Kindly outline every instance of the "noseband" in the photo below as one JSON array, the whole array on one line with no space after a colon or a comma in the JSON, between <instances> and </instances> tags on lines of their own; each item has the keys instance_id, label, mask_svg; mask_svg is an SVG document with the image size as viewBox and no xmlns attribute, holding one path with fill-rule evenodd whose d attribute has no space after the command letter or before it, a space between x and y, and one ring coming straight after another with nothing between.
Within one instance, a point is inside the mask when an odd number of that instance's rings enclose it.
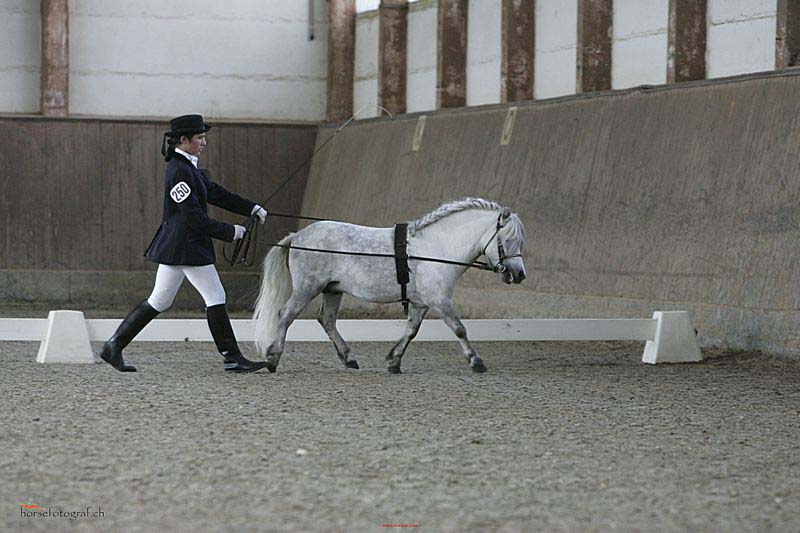
<instances>
[{"instance_id":1,"label":"noseband","mask_svg":"<svg viewBox=\"0 0 800 533\"><path fill-rule=\"evenodd\" d=\"M522 257L522 254L506 255L499 233L504 226L504 219L508 219L510 217L510 213L508 209L504 209L498 217L495 231L482 249L482 255L486 255L486 250L496 236L498 252L498 262L493 267L494 271L498 273L505 273L508 269L504 262L507 259L518 257Z\"/></svg>"}]
</instances>

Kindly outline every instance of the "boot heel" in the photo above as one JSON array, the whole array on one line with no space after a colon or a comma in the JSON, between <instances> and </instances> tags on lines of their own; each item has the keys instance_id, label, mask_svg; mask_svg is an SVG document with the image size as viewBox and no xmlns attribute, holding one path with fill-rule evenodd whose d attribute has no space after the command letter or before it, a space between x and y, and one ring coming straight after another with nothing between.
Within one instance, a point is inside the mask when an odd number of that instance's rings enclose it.
<instances>
[{"instance_id":1,"label":"boot heel","mask_svg":"<svg viewBox=\"0 0 800 533\"><path fill-rule=\"evenodd\" d=\"M254 362L248 361L249 365L244 365L237 363L233 363L234 367L228 368L227 363L226 365L225 371L235 373L248 373L255 372L262 369L266 367L266 362Z\"/></svg>"},{"instance_id":2,"label":"boot heel","mask_svg":"<svg viewBox=\"0 0 800 533\"><path fill-rule=\"evenodd\" d=\"M100 356L105 362L109 363L112 367L121 372L136 372L137 370L134 366L126 365L123 360L121 354L121 350L115 350L112 342L108 341L103 346Z\"/></svg>"},{"instance_id":3,"label":"boot heel","mask_svg":"<svg viewBox=\"0 0 800 533\"><path fill-rule=\"evenodd\" d=\"M151 307L146 299L128 314L117 329L113 336L104 344L100 354L101 359L110 364L112 367L121 372L136 372L137 368L125 364L122 355L122 351L134 338L153 318L159 314L155 309Z\"/></svg>"},{"instance_id":4,"label":"boot heel","mask_svg":"<svg viewBox=\"0 0 800 533\"><path fill-rule=\"evenodd\" d=\"M220 304L206 308L206 312L209 328L218 350L224 358L224 369L226 372L241 373L246 373L258 371L266 367L266 363L250 361L242 355L237 343L227 311L225 304Z\"/></svg>"}]
</instances>

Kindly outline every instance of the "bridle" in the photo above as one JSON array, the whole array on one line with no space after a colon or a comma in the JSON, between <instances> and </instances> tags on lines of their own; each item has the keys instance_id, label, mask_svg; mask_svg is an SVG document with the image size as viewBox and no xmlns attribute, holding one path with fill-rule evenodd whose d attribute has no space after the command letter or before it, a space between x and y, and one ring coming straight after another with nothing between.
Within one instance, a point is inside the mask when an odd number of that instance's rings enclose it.
<instances>
[{"instance_id":1,"label":"bridle","mask_svg":"<svg viewBox=\"0 0 800 533\"><path fill-rule=\"evenodd\" d=\"M499 234L500 230L505 226L505 222L510 219L511 212L507 209L504 209L498 217L496 228L494 232L485 245L482 250L482 255L486 255L488 261L492 262L486 253L486 251L494 238L496 237L498 251L498 262L494 265L490 265L494 271L501 274L506 272L508 268L504 261L507 259L518 257L522 257L522 254L506 255L502 241Z\"/></svg>"}]
</instances>

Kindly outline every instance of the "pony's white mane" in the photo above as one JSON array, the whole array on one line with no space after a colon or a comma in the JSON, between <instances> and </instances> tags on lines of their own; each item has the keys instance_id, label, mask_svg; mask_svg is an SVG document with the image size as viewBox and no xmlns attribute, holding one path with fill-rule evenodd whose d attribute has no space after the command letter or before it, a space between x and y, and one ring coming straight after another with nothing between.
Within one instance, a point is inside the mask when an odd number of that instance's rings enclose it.
<instances>
[{"instance_id":1,"label":"pony's white mane","mask_svg":"<svg viewBox=\"0 0 800 533\"><path fill-rule=\"evenodd\" d=\"M468 197L461 200L453 201L443 204L433 211L419 219L409 224L409 230L412 235L418 231L452 214L469 209L477 209L498 211L504 208L495 202L477 198Z\"/></svg>"},{"instance_id":2,"label":"pony's white mane","mask_svg":"<svg viewBox=\"0 0 800 533\"><path fill-rule=\"evenodd\" d=\"M498 203L479 198L468 197L463 199L449 202L444 204L417 220L409 222L408 231L412 237L419 231L450 215L469 209L477 209L501 212L505 209ZM502 238L507 241L509 245L514 245L519 244L521 247L525 239L524 227L520 219L516 214L512 214L501 231Z\"/></svg>"}]
</instances>

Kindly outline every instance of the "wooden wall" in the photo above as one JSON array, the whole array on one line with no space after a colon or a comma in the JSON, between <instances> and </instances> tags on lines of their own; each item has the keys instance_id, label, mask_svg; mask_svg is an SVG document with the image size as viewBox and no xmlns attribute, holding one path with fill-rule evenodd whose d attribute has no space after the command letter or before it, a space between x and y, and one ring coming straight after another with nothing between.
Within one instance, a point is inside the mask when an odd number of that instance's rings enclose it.
<instances>
[{"instance_id":1,"label":"wooden wall","mask_svg":"<svg viewBox=\"0 0 800 533\"><path fill-rule=\"evenodd\" d=\"M93 119L52 119L10 116L0 118L0 270L53 270L131 271L151 269L142 255L161 222L164 188L163 184L165 164L160 154L161 137L169 125L159 121ZM317 131L316 125L298 124L222 123L210 122L214 127L208 134L208 147L201 157L201 167L209 168L214 179L228 189L259 203L312 153ZM308 172L306 168L266 206L270 210L293 213L300 210ZM272 218L262 231L260 239L275 240L297 226L292 219ZM212 207L211 216L231 222L242 219ZM261 246L260 256L268 250Z\"/></svg>"}]
</instances>

